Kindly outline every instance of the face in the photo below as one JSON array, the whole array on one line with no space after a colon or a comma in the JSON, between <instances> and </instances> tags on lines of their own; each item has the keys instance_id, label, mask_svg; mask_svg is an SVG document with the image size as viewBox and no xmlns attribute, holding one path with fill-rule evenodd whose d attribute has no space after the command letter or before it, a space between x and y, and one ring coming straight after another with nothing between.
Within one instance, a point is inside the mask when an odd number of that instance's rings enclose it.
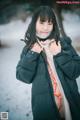
<instances>
[{"instance_id":1,"label":"face","mask_svg":"<svg viewBox=\"0 0 80 120\"><path fill-rule=\"evenodd\" d=\"M48 20L43 22L40 21L40 19L39 17L36 23L36 35L41 38L47 38L49 36L53 29L53 23L52 22L48 22Z\"/></svg>"}]
</instances>

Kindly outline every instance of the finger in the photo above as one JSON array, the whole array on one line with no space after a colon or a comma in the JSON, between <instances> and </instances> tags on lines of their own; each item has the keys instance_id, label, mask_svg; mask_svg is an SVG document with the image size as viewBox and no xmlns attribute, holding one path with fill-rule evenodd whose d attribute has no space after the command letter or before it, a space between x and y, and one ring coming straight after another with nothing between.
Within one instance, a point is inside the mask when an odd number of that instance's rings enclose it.
<instances>
[{"instance_id":1,"label":"finger","mask_svg":"<svg viewBox=\"0 0 80 120\"><path fill-rule=\"evenodd\" d=\"M52 40L55 41L54 37Z\"/></svg>"},{"instance_id":2,"label":"finger","mask_svg":"<svg viewBox=\"0 0 80 120\"><path fill-rule=\"evenodd\" d=\"M43 48L43 44L38 40L38 44Z\"/></svg>"},{"instance_id":3,"label":"finger","mask_svg":"<svg viewBox=\"0 0 80 120\"><path fill-rule=\"evenodd\" d=\"M54 42L56 42L54 41L56 40L52 39L49 44L50 44Z\"/></svg>"}]
</instances>

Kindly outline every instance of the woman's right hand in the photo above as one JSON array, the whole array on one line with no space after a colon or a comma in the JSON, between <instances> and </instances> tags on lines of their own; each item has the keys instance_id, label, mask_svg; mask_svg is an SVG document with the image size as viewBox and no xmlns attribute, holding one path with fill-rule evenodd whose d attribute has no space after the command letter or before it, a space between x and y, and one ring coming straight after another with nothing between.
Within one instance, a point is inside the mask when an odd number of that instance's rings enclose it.
<instances>
[{"instance_id":1,"label":"woman's right hand","mask_svg":"<svg viewBox=\"0 0 80 120\"><path fill-rule=\"evenodd\" d=\"M36 44L35 42L31 49L33 51L39 53L44 49L36 42Z\"/></svg>"}]
</instances>

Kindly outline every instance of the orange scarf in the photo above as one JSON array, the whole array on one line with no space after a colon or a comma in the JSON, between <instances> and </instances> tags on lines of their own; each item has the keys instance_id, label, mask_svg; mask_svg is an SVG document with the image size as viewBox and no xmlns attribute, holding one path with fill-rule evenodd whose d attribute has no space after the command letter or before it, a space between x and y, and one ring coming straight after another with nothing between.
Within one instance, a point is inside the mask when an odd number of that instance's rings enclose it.
<instances>
[{"instance_id":1,"label":"orange scarf","mask_svg":"<svg viewBox=\"0 0 80 120\"><path fill-rule=\"evenodd\" d=\"M56 103L59 110L61 109L61 106L62 106L62 95L59 89L59 87L58 87L57 80L55 74L52 72L52 70L50 66L49 63L48 63L48 72L49 72L49 74L52 81L52 85L53 85L53 91L54 91L54 95L56 100ZM48 61L47 61L48 62Z\"/></svg>"}]
</instances>

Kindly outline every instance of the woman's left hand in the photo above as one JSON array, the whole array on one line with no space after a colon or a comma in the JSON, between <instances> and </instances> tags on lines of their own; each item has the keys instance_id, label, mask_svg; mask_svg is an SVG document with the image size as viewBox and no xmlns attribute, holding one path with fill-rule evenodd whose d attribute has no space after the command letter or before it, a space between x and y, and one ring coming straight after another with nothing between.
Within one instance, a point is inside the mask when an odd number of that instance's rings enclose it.
<instances>
[{"instance_id":1,"label":"woman's left hand","mask_svg":"<svg viewBox=\"0 0 80 120\"><path fill-rule=\"evenodd\" d=\"M39 41L39 43L43 48L46 53L48 51L49 53L49 50L51 54L56 55L61 52L61 45L59 40L57 45L56 42L53 38L52 40L47 40L43 42L44 41Z\"/></svg>"},{"instance_id":2,"label":"woman's left hand","mask_svg":"<svg viewBox=\"0 0 80 120\"><path fill-rule=\"evenodd\" d=\"M49 47L50 51L53 55L56 55L61 52L61 45L59 40L57 45L55 40L54 42L53 40L53 43L52 41Z\"/></svg>"}]
</instances>

